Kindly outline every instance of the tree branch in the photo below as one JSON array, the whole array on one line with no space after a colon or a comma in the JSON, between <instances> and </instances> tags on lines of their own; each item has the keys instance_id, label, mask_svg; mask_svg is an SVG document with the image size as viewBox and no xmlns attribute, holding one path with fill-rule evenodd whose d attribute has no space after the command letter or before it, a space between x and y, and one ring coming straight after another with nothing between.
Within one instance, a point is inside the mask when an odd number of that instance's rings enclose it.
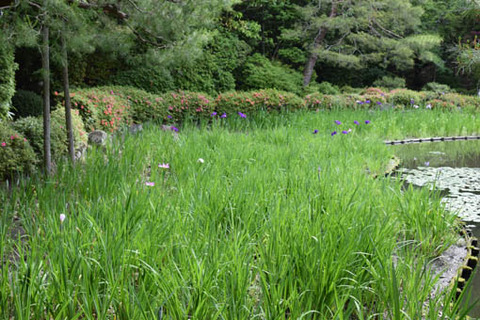
<instances>
[{"instance_id":1,"label":"tree branch","mask_svg":"<svg viewBox=\"0 0 480 320\"><path fill-rule=\"evenodd\" d=\"M80 0L81 1L73 0L68 0L69 3L73 4L77 4L79 8L86 9L102 9L104 13L112 15L122 20L126 20L128 18L128 14L125 13L119 10L119 8L114 4L106 4L100 5L96 3L93 3Z\"/></svg>"}]
</instances>

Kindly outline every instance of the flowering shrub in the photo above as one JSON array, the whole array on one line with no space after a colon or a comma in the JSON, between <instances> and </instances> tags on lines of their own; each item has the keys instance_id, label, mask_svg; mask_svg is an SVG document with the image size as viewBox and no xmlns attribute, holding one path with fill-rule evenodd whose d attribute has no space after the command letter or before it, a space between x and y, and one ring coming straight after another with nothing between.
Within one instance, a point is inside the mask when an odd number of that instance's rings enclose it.
<instances>
[{"instance_id":1,"label":"flowering shrub","mask_svg":"<svg viewBox=\"0 0 480 320\"><path fill-rule=\"evenodd\" d=\"M13 177L17 174L29 174L34 170L38 162L34 152L27 139L25 139L22 135L12 128L8 122L2 121L0 124L0 180L9 179Z\"/></svg>"},{"instance_id":2,"label":"flowering shrub","mask_svg":"<svg viewBox=\"0 0 480 320\"><path fill-rule=\"evenodd\" d=\"M180 91L178 92L171 92L163 95L163 102L167 109L166 113L167 115L165 120L168 121L180 122L184 120L188 117L192 117L193 119L208 118L215 108L214 99L206 94L184 91Z\"/></svg>"},{"instance_id":3,"label":"flowering shrub","mask_svg":"<svg viewBox=\"0 0 480 320\"><path fill-rule=\"evenodd\" d=\"M406 89L396 89L389 92L386 96L387 101L395 105L405 106L424 105L426 101L426 97L425 93L415 91Z\"/></svg>"},{"instance_id":4,"label":"flowering shrub","mask_svg":"<svg viewBox=\"0 0 480 320\"><path fill-rule=\"evenodd\" d=\"M113 87L106 87L105 90L109 92L112 91L118 96L126 100L130 109L128 109L134 123L141 123L153 120L161 122L167 117L167 111L168 109L166 105L165 99L161 96L150 93L143 90L132 87L115 86Z\"/></svg>"},{"instance_id":5,"label":"flowering shrub","mask_svg":"<svg viewBox=\"0 0 480 320\"><path fill-rule=\"evenodd\" d=\"M132 123L132 118L129 111L130 107L127 100L122 95L116 94L113 90L109 90L105 87L96 88L77 91L71 94L72 108L78 110L87 129L90 130L101 129L105 131L112 132L116 131L121 126L125 124L128 125Z\"/></svg>"},{"instance_id":6,"label":"flowering shrub","mask_svg":"<svg viewBox=\"0 0 480 320\"><path fill-rule=\"evenodd\" d=\"M323 108L322 102L323 100L324 95L320 93L316 92L314 93L308 94L304 99L305 105L308 109L312 109Z\"/></svg>"},{"instance_id":7,"label":"flowering shrub","mask_svg":"<svg viewBox=\"0 0 480 320\"><path fill-rule=\"evenodd\" d=\"M305 108L305 101L293 93L279 91L272 89L266 89L264 90L245 92L238 91L219 94L215 100L216 105L215 110L219 113L233 113L244 112L248 113L257 111L258 110L275 111L286 110L293 111Z\"/></svg>"},{"instance_id":8,"label":"flowering shrub","mask_svg":"<svg viewBox=\"0 0 480 320\"><path fill-rule=\"evenodd\" d=\"M355 101L360 97L357 95L323 95L316 93L305 96L305 101L307 108L312 109L323 109L346 108L350 108L355 107Z\"/></svg>"}]
</instances>

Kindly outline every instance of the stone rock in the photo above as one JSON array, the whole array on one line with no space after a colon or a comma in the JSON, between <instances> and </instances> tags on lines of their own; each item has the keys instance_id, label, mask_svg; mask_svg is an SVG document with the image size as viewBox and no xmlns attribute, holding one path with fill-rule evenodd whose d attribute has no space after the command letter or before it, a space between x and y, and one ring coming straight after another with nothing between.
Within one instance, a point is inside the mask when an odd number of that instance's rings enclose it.
<instances>
[{"instance_id":1,"label":"stone rock","mask_svg":"<svg viewBox=\"0 0 480 320\"><path fill-rule=\"evenodd\" d=\"M87 147L84 143L77 148L76 147L75 152L74 159L75 161L84 160L85 158Z\"/></svg>"},{"instance_id":2,"label":"stone rock","mask_svg":"<svg viewBox=\"0 0 480 320\"><path fill-rule=\"evenodd\" d=\"M134 134L138 132L143 131L143 125L141 124L132 124L129 129L130 133Z\"/></svg>"},{"instance_id":3,"label":"stone rock","mask_svg":"<svg viewBox=\"0 0 480 320\"><path fill-rule=\"evenodd\" d=\"M88 134L88 144L91 145L104 146L106 143L107 137L108 137L107 133L101 130L96 130Z\"/></svg>"}]
</instances>

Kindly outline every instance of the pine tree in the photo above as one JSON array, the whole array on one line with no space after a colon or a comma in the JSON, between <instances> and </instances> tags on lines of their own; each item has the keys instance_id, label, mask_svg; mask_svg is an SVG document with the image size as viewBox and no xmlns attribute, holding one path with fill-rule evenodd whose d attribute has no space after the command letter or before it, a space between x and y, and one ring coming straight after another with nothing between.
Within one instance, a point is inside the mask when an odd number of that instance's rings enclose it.
<instances>
[{"instance_id":1,"label":"pine tree","mask_svg":"<svg viewBox=\"0 0 480 320\"><path fill-rule=\"evenodd\" d=\"M365 0L361 1L343 0L315 1L311 0L307 5L297 6L303 20L295 28L285 31L283 36L288 39L296 39L303 42L308 56L304 69L304 86L309 85L317 61L337 66L358 69L371 65L376 65L383 68L392 67L398 70L403 70L413 67L415 59L440 63L441 59L430 50L441 44L441 38L434 34L427 34L417 35L416 31L421 22L420 18L423 12L421 6L414 6L410 0Z\"/></svg>"}]
</instances>

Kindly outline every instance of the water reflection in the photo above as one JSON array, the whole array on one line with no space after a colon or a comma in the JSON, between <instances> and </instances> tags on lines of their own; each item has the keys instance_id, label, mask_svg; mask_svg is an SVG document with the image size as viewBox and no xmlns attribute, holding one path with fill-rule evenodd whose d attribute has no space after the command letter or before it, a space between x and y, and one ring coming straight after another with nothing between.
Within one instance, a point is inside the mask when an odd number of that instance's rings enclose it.
<instances>
[{"instance_id":1,"label":"water reflection","mask_svg":"<svg viewBox=\"0 0 480 320\"><path fill-rule=\"evenodd\" d=\"M440 142L400 145L391 146L394 152L402 161L402 175L408 182L418 186L426 186L440 190L446 194L443 200L447 202L447 206L451 210L455 210L471 226L474 236L480 239L480 141L475 140L471 141L462 141ZM470 285L472 302L480 298L480 274L477 269ZM476 305L469 313L469 317L480 318L480 303Z\"/></svg>"}]
</instances>

